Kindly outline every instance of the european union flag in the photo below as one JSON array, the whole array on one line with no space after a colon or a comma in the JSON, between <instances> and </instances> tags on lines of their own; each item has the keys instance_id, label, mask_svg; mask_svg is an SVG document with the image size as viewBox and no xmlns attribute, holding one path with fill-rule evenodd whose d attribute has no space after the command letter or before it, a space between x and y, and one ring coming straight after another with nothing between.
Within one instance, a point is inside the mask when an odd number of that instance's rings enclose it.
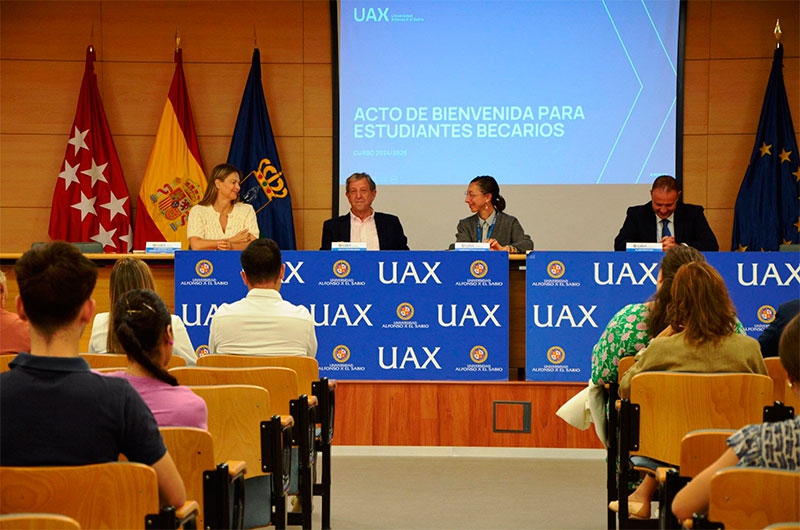
<instances>
[{"instance_id":1,"label":"european union flag","mask_svg":"<svg viewBox=\"0 0 800 530\"><path fill-rule=\"evenodd\" d=\"M282 250L296 250L296 245L290 193L285 176L282 171L277 149L269 118L261 80L260 50L256 48L253 54L251 68L240 107L227 161L241 170L241 187L240 196L244 202L251 204L255 210L262 237L273 239Z\"/></svg>"},{"instance_id":2,"label":"european union flag","mask_svg":"<svg viewBox=\"0 0 800 530\"><path fill-rule=\"evenodd\" d=\"M798 167L798 149L782 73L783 46L776 48L758 127L755 145L735 204L732 250L747 251L777 251L780 244L799 243L800 213L800 171Z\"/></svg>"}]
</instances>

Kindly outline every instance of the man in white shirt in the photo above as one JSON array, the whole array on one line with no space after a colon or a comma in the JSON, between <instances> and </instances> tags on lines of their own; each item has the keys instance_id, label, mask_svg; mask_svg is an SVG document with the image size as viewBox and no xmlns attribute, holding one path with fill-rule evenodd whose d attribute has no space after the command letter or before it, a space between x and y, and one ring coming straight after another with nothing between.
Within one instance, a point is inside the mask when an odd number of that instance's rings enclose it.
<instances>
[{"instance_id":1,"label":"man in white shirt","mask_svg":"<svg viewBox=\"0 0 800 530\"><path fill-rule=\"evenodd\" d=\"M331 250L333 242L365 242L368 250L409 250L407 240L398 217L390 214L374 211L372 204L377 195L376 184L368 173L353 173L346 181L346 196L351 206L350 213L326 220L323 224L321 250Z\"/></svg>"},{"instance_id":2,"label":"man in white shirt","mask_svg":"<svg viewBox=\"0 0 800 530\"><path fill-rule=\"evenodd\" d=\"M221 305L214 314L210 325L209 348L211 353L247 355L304 355L315 357L317 349L317 342L313 320L307 308L284 301L279 292L284 272L280 249L274 241L263 238L252 241L242 253L240 258L242 267L241 277L248 289L247 297L233 303Z\"/></svg>"}]
</instances>

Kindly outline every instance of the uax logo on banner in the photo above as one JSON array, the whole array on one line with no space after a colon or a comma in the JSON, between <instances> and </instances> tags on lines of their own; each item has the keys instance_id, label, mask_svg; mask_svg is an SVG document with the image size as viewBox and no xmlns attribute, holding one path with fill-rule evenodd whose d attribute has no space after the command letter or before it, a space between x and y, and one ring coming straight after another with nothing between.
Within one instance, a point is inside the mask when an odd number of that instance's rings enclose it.
<instances>
[{"instance_id":1,"label":"uax logo on banner","mask_svg":"<svg viewBox=\"0 0 800 530\"><path fill-rule=\"evenodd\" d=\"M368 314L373 304L367 304L363 307L359 304L335 304L335 313L331 316L330 304L309 304L309 310L312 316L315 326L336 326L342 324L353 328L362 324L366 326L373 326Z\"/></svg>"},{"instance_id":2,"label":"uax logo on banner","mask_svg":"<svg viewBox=\"0 0 800 530\"><path fill-rule=\"evenodd\" d=\"M757 316L760 321L766 324L768 324L774 321L776 315L776 311L774 307L770 305L764 305L759 308L757 312Z\"/></svg>"},{"instance_id":3,"label":"uax logo on banner","mask_svg":"<svg viewBox=\"0 0 800 530\"><path fill-rule=\"evenodd\" d=\"M442 284L436 273L436 269L440 266L441 262L438 261L431 264L424 260L420 265L409 260L403 267L398 261L387 263L383 261L378 261L379 273L379 279L382 284L404 284L408 283L421 284L426 284L429 280L437 284ZM399 268L402 268L402 272L399 272Z\"/></svg>"},{"instance_id":4,"label":"uax logo on banner","mask_svg":"<svg viewBox=\"0 0 800 530\"><path fill-rule=\"evenodd\" d=\"M784 263L786 270L782 272L776 263L767 263L765 270L758 267L765 264L753 263L750 264L750 271L745 271L745 263L737 263L738 271L738 281L741 286L760 286L771 285L773 280L777 286L788 286L794 281L800 284L800 263L796 267L791 263Z\"/></svg>"}]
</instances>

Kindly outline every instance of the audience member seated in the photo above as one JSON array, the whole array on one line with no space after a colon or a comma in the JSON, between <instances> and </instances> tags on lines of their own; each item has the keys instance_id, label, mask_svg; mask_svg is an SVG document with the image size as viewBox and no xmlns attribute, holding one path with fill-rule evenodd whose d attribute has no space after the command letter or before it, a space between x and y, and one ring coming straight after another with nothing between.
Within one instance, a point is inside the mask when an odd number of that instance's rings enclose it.
<instances>
[{"instance_id":1,"label":"audience member seated","mask_svg":"<svg viewBox=\"0 0 800 530\"><path fill-rule=\"evenodd\" d=\"M620 381L619 395L623 398L629 397L631 380L639 373L650 371L670 371L708 373L725 372L768 374L756 339L736 333L737 320L735 308L729 296L723 279L712 266L704 262L691 262L681 266L674 277L671 289L672 301L667 309L667 327L644 349L637 354L635 364L625 373ZM629 498L629 512L632 516L650 518L650 504L657 486L655 478L648 474ZM618 511L618 504L615 500L608 507Z\"/></svg>"},{"instance_id":2,"label":"audience member seated","mask_svg":"<svg viewBox=\"0 0 800 530\"><path fill-rule=\"evenodd\" d=\"M240 201L240 174L238 169L232 165L223 163L216 166L212 170L204 196L190 211L187 222L187 236L191 250L242 250L252 241L258 238L260 233L255 212L252 205Z\"/></svg>"},{"instance_id":3,"label":"audience member seated","mask_svg":"<svg viewBox=\"0 0 800 530\"><path fill-rule=\"evenodd\" d=\"M681 191L678 181L673 176L663 175L655 178L650 192L651 201L643 205L628 207L623 225L614 241L614 250L625 251L628 243L647 242L655 243L660 242L664 251L678 245L684 244L702 251L719 251L718 242L704 214L702 206L679 202Z\"/></svg>"},{"instance_id":4,"label":"audience member seated","mask_svg":"<svg viewBox=\"0 0 800 530\"><path fill-rule=\"evenodd\" d=\"M759 424L746 426L727 440L729 448L719 459L697 475L694 479L677 494L672 504L672 510L679 521L691 518L694 513L707 513L710 494L710 482L715 473L724 467L737 466L755 466L791 470L800 470L800 414L794 418L781 422ZM800 398L800 315L796 315L785 328L779 343L779 354L782 364L787 372L792 391Z\"/></svg>"},{"instance_id":5,"label":"audience member seated","mask_svg":"<svg viewBox=\"0 0 800 530\"><path fill-rule=\"evenodd\" d=\"M15 269L20 294L16 306L18 314L30 323L31 353L20 353L11 364L11 370L0 375L0 466L44 466L81 465L116 461L121 453L131 461L151 465L157 474L162 503L180 507L186 500L183 482L164 444L155 419L143 400L127 381L103 376L90 371L88 363L79 357L80 338L95 310L95 301L91 296L97 277L96 266L72 245L58 241L28 251L16 262Z\"/></svg>"},{"instance_id":6,"label":"audience member seated","mask_svg":"<svg viewBox=\"0 0 800 530\"><path fill-rule=\"evenodd\" d=\"M112 268L109 281L110 308L113 310L116 302L127 292L134 289L146 289L155 290L155 282L152 272L147 264L141 259L126 257L118 260ZM113 331L116 325L112 313L103 312L95 315L91 330L91 336L88 349L90 353L124 353ZM174 337L174 353L185 360L188 365L196 365L197 357L186 327L180 317L176 315L171 315L171 324Z\"/></svg>"},{"instance_id":7,"label":"audience member seated","mask_svg":"<svg viewBox=\"0 0 800 530\"><path fill-rule=\"evenodd\" d=\"M376 184L368 173L354 173L346 179L346 196L351 206L350 213L326 220L323 225L321 246L319 250L331 250L333 242L358 242L365 243L368 250L409 250L406 236L399 218L394 215L376 211L372 208L372 204L377 195Z\"/></svg>"},{"instance_id":8,"label":"audience member seated","mask_svg":"<svg viewBox=\"0 0 800 530\"><path fill-rule=\"evenodd\" d=\"M671 301L671 288L675 274L681 265L694 261L705 261L704 255L692 247L676 246L667 251L662 259L658 274L656 291L647 302L626 305L613 316L592 351L592 384L603 385L617 382L619 360L623 357L634 355L646 347L652 338L658 335L667 325L667 309ZM739 330L744 328L739 324Z\"/></svg>"},{"instance_id":9,"label":"audience member seated","mask_svg":"<svg viewBox=\"0 0 800 530\"><path fill-rule=\"evenodd\" d=\"M23 351L30 352L30 339L28 322L24 320L17 314L6 310L7 292L7 282L6 275L0 270L0 354L15 354Z\"/></svg>"},{"instance_id":10,"label":"audience member seated","mask_svg":"<svg viewBox=\"0 0 800 530\"><path fill-rule=\"evenodd\" d=\"M534 250L534 244L530 236L525 233L517 218L504 212L506 205L506 201L500 194L499 186L496 180L490 176L478 176L471 181L466 192L465 202L474 215L460 220L457 225L456 242L488 242L491 250L502 250L511 253L522 253ZM451 244L449 248L454 249L455 244Z\"/></svg>"},{"instance_id":11,"label":"audience member seated","mask_svg":"<svg viewBox=\"0 0 800 530\"><path fill-rule=\"evenodd\" d=\"M170 313L163 301L154 291L147 289L135 289L122 296L114 306L115 335L127 356L128 366L125 371L115 372L105 375L126 379L140 394L150 409L160 427L181 426L199 428L207 431L207 408L204 400L185 387L179 386L177 380L165 370L173 351L173 336Z\"/></svg>"},{"instance_id":12,"label":"audience member seated","mask_svg":"<svg viewBox=\"0 0 800 530\"><path fill-rule=\"evenodd\" d=\"M774 319L769 325L761 334L758 339L763 357L774 357L778 356L778 347L782 332L788 323L792 318L800 313L800 297L781 304L778 308Z\"/></svg>"},{"instance_id":13,"label":"audience member seated","mask_svg":"<svg viewBox=\"0 0 800 530\"><path fill-rule=\"evenodd\" d=\"M280 249L272 239L258 239L250 244L241 254L240 259L242 267L241 277L248 289L246 297L233 303L220 305L212 318L209 337L209 348L211 353L246 355L290 355L315 357L317 350L317 342L314 323L310 313L305 307L295 305L283 299L279 293L284 272Z\"/></svg>"}]
</instances>

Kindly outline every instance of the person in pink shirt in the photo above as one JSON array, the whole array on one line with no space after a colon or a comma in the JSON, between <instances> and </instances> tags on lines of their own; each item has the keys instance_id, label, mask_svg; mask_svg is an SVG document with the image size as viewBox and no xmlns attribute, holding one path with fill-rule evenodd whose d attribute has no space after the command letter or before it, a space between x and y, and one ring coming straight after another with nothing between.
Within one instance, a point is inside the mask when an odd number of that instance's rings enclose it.
<instances>
[{"instance_id":1,"label":"person in pink shirt","mask_svg":"<svg viewBox=\"0 0 800 530\"><path fill-rule=\"evenodd\" d=\"M26 352L30 352L31 347L29 325L27 321L22 319L18 314L5 310L7 295L7 280L4 273L0 270L0 354L15 354L22 351Z\"/></svg>"},{"instance_id":2,"label":"person in pink shirt","mask_svg":"<svg viewBox=\"0 0 800 530\"><path fill-rule=\"evenodd\" d=\"M179 386L177 380L164 369L172 355L174 337L171 324L171 314L158 294L148 289L133 289L118 300L113 309L116 336L128 359L128 368L124 371L105 374L125 379L136 389L150 409L160 427L175 426L194 427L207 430L207 408L205 402L188 388Z\"/></svg>"}]
</instances>

